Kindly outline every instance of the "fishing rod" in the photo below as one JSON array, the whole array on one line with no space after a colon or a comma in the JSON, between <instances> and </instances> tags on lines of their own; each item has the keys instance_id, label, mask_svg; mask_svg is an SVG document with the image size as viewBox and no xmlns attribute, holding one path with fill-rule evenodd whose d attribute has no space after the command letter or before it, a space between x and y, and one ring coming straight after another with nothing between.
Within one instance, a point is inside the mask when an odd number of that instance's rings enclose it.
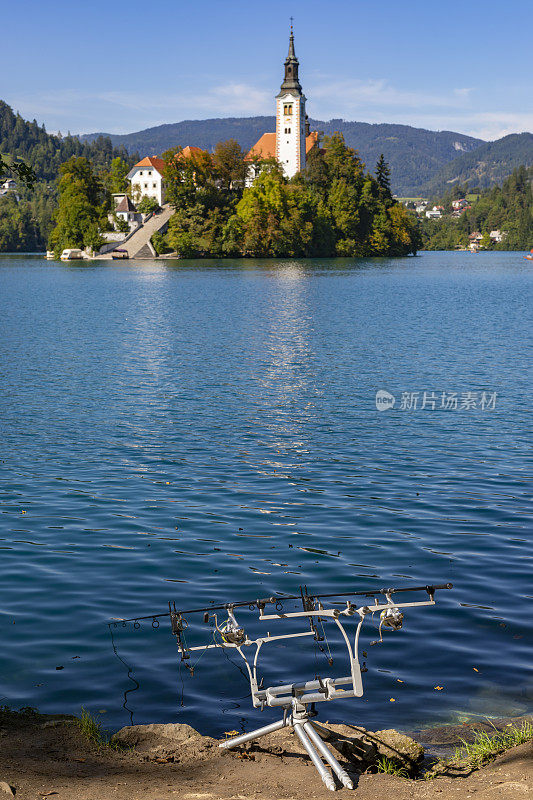
<instances>
[{"instance_id":1,"label":"fishing rod","mask_svg":"<svg viewBox=\"0 0 533 800\"><path fill-rule=\"evenodd\" d=\"M182 615L209 612L217 610L226 610L230 608L239 608L260 609L265 607L269 604L276 604L291 600L297 600L301 598L302 594L296 595L281 594L259 599L232 602L217 605L213 604L203 607L176 611L174 602L172 611L170 601L168 612L159 613L129 618L119 618L113 622L137 622L171 616L174 612ZM373 597L382 594L392 594L405 592L425 590L428 594L434 594L435 590L450 589L454 587L450 582L446 584L418 586L414 587L385 588L374 590L330 593L312 595L317 599L326 599L357 596ZM308 587L304 587L306 592Z\"/></svg>"}]
</instances>

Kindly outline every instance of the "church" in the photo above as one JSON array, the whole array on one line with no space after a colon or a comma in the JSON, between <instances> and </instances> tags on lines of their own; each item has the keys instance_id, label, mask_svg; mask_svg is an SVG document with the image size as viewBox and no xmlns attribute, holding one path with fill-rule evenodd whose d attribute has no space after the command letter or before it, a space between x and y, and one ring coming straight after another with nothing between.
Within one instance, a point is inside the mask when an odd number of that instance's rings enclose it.
<instances>
[{"instance_id":1,"label":"church","mask_svg":"<svg viewBox=\"0 0 533 800\"><path fill-rule=\"evenodd\" d=\"M293 28L291 23L288 54L284 64L284 78L279 92L276 97L276 132L264 133L246 156L247 161L256 161L267 158L274 158L280 163L287 178L292 178L296 173L305 168L307 155L313 147L318 146L319 135L317 131L310 132L308 118L306 112L306 98L303 93L298 74L299 62L295 53ZM260 171L260 166L250 168L246 185L251 185Z\"/></svg>"}]
</instances>

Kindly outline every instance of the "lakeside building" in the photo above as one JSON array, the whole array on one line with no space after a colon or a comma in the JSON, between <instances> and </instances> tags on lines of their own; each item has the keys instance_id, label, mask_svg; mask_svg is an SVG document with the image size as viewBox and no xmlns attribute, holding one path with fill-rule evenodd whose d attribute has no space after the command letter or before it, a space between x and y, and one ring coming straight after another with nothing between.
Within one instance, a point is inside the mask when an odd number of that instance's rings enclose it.
<instances>
[{"instance_id":1,"label":"lakeside building","mask_svg":"<svg viewBox=\"0 0 533 800\"><path fill-rule=\"evenodd\" d=\"M293 28L291 24L288 54L284 63L284 79L276 98L276 131L264 133L247 154L246 159L250 162L256 162L262 159L274 158L280 163L287 178L291 178L298 172L305 168L307 157L312 148L319 145L319 131L310 131L309 121L306 112L306 99L299 80L299 61L295 53ZM251 165L245 185L251 185L260 172L260 166Z\"/></svg>"},{"instance_id":2,"label":"lakeside building","mask_svg":"<svg viewBox=\"0 0 533 800\"><path fill-rule=\"evenodd\" d=\"M126 178L131 182L131 192L135 203L138 203L142 197L146 197L155 199L161 207L165 201L165 186L163 176L165 164L162 158L149 156L145 158L132 167Z\"/></svg>"},{"instance_id":3,"label":"lakeside building","mask_svg":"<svg viewBox=\"0 0 533 800\"><path fill-rule=\"evenodd\" d=\"M166 200L165 182L163 177L165 165L164 160L159 157L146 157L134 165L126 177L131 182L131 194L137 205L143 197L153 198L158 202L159 206L163 206ZM205 151L198 147L194 146L187 146L183 148L178 157L181 158L188 158L194 155L198 155Z\"/></svg>"},{"instance_id":4,"label":"lakeside building","mask_svg":"<svg viewBox=\"0 0 533 800\"><path fill-rule=\"evenodd\" d=\"M115 210L115 215L129 225L130 229L136 225L140 224L142 220L142 214L139 214L136 207L128 196L129 195L124 194L116 205ZM114 197L118 199L118 195Z\"/></svg>"}]
</instances>

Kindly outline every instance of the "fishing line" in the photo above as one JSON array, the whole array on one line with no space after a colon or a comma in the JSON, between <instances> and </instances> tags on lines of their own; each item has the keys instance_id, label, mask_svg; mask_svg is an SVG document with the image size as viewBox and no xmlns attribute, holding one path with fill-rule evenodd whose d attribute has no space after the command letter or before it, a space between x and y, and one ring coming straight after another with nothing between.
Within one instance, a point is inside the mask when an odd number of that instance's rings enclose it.
<instances>
[{"instance_id":1,"label":"fishing line","mask_svg":"<svg viewBox=\"0 0 533 800\"><path fill-rule=\"evenodd\" d=\"M124 691L124 696L123 708L130 714L130 725L133 725L133 710L127 707L127 695L139 689L140 685L132 675L132 669L119 654L115 642L111 624L108 624L108 627L111 639L114 654L127 670L127 678L134 683L134 687Z\"/></svg>"}]
</instances>

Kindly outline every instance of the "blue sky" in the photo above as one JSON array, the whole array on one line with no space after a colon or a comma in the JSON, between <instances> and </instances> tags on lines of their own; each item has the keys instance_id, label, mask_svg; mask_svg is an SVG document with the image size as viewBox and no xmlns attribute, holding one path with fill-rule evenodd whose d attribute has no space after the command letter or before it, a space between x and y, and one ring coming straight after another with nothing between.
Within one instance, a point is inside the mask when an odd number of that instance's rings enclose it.
<instances>
[{"instance_id":1,"label":"blue sky","mask_svg":"<svg viewBox=\"0 0 533 800\"><path fill-rule=\"evenodd\" d=\"M530 1L430 0L358 0L298 0L255 3L242 0L208 0L184 3L178 0L126 0L122 3L99 0L80 4L65 0L23 0L4 9L0 96L25 117L45 123L48 130L77 133L99 131L123 133L185 119L272 114L288 42L289 15L293 14L301 78L311 118L401 123L438 130L454 130L487 139L533 129L533 49L531 45L533 5Z\"/></svg>"}]
</instances>

